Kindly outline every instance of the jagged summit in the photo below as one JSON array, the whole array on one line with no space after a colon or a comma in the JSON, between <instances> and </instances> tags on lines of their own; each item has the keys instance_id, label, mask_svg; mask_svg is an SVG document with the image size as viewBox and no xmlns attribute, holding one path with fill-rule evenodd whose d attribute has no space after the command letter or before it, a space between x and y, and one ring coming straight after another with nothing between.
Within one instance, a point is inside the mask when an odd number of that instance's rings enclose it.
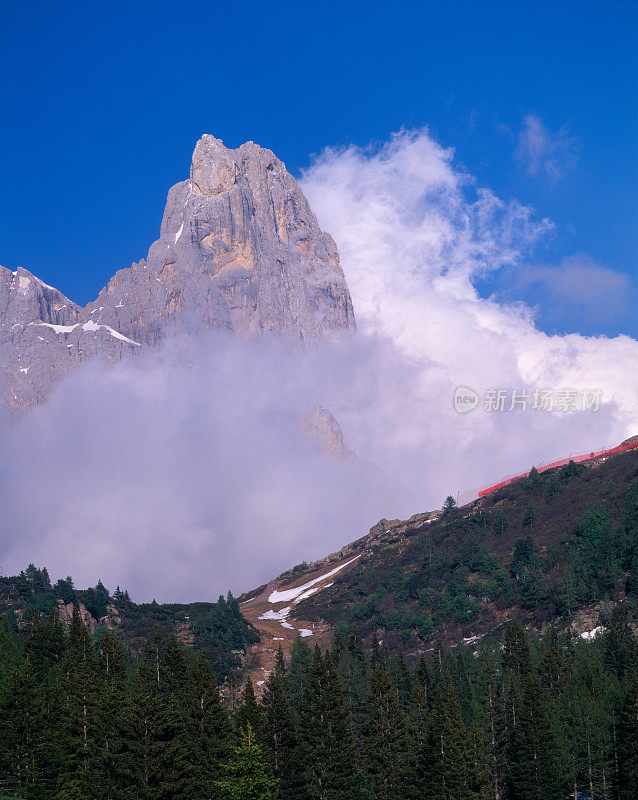
<instances>
[{"instance_id":1,"label":"jagged summit","mask_svg":"<svg viewBox=\"0 0 638 800\"><path fill-rule=\"evenodd\" d=\"M227 149L219 139L207 134L196 143L189 179L175 185L169 192L159 239L151 246L146 260L118 272L87 310L99 321L110 325L138 341L153 344L172 332L196 333L208 329L220 329L249 339L266 336L306 345L317 345L328 330L354 328L354 313L335 244L329 235L322 232L301 190L280 160L270 151L249 142L236 149Z\"/></svg>"},{"instance_id":2,"label":"jagged summit","mask_svg":"<svg viewBox=\"0 0 638 800\"><path fill-rule=\"evenodd\" d=\"M55 381L83 360L100 354L113 359L139 350L140 345L155 345L170 335L193 334L216 329L247 339L267 337L295 347L317 347L326 335L355 328L354 312L334 241L321 229L299 186L273 152L250 141L233 150L208 133L196 143L188 178L170 188L158 238L151 246L146 259L116 273L94 302L82 308L20 267L15 273L0 266L0 401L17 410L43 401Z\"/></svg>"}]
</instances>

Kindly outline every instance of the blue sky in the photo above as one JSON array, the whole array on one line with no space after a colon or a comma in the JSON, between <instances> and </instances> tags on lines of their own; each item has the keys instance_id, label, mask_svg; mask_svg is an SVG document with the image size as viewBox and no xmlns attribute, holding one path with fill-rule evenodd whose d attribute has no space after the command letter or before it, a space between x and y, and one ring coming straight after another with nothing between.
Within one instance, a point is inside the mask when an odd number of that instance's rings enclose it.
<instances>
[{"instance_id":1,"label":"blue sky","mask_svg":"<svg viewBox=\"0 0 638 800\"><path fill-rule=\"evenodd\" d=\"M194 143L203 132L212 132L232 147L251 139L274 150L297 175L323 147L386 141L393 130L427 125L442 145L455 147L458 164L504 199L516 198L554 222L554 231L531 257L528 271L494 276L479 286L481 292L538 306L538 326L548 331L638 335L636 300L638 233L637 47L638 4L634 2L374 2L146 2L1 1L0 45L1 164L0 263L12 268L23 265L79 302L93 298L115 270L142 258L157 235L168 187L186 176Z\"/></svg>"}]
</instances>

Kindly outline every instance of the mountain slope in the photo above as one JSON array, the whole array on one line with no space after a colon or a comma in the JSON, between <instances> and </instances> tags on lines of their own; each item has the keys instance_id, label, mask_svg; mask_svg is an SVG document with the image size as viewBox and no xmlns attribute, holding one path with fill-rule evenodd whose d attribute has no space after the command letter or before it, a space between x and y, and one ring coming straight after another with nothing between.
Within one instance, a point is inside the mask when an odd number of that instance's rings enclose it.
<instances>
[{"instance_id":1,"label":"mountain slope","mask_svg":"<svg viewBox=\"0 0 638 800\"><path fill-rule=\"evenodd\" d=\"M609 596L620 601L628 590L638 590L638 454L636 450L585 465L573 465L524 479L426 524L420 521L401 523L383 521L379 524L386 532L387 540L369 548L353 568L335 582L332 587L299 603L298 612L305 619L358 625L365 633L382 628L385 638L397 644L418 646L438 636L450 641L482 634L509 619L519 619L531 625L540 625L559 616L570 615Z\"/></svg>"},{"instance_id":2,"label":"mountain slope","mask_svg":"<svg viewBox=\"0 0 638 800\"><path fill-rule=\"evenodd\" d=\"M638 592L638 449L582 464L574 464L519 480L485 497L447 513L433 512L418 514L406 521L382 519L368 534L318 563L300 565L240 599L242 611L263 634L259 647L262 666L270 664L280 636L286 650L297 631L272 633L281 620L292 622L292 627L317 631L322 641L328 641L336 629L356 627L367 638L375 631L389 646L411 651L429 647L436 638L451 643L464 639L470 642L512 619L538 629L551 622L582 632L605 625L611 606ZM303 586L320 577L313 592L299 595Z\"/></svg>"}]
</instances>

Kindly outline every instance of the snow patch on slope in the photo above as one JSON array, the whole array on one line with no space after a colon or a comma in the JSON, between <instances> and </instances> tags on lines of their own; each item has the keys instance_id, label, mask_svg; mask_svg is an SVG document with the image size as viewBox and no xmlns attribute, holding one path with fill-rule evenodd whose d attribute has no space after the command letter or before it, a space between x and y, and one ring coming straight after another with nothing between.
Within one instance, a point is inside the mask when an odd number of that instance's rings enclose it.
<instances>
[{"instance_id":1,"label":"snow patch on slope","mask_svg":"<svg viewBox=\"0 0 638 800\"><path fill-rule=\"evenodd\" d=\"M356 560L360 556L355 557L326 573L298 587L292 589L281 591L276 590L271 593L268 599L270 603L286 602L293 601L299 602L302 598L301 595L307 594L307 590L324 580L332 576Z\"/></svg>"},{"instance_id":2,"label":"snow patch on slope","mask_svg":"<svg viewBox=\"0 0 638 800\"><path fill-rule=\"evenodd\" d=\"M605 631L605 626L598 626L589 631L586 631L580 634L580 638L587 640L593 639L599 634Z\"/></svg>"}]
</instances>

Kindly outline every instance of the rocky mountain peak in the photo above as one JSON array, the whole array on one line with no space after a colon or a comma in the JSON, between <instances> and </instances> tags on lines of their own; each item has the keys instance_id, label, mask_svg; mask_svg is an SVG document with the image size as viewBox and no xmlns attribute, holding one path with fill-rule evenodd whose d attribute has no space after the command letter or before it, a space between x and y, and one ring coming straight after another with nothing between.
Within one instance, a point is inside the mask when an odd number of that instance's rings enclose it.
<instances>
[{"instance_id":1,"label":"rocky mountain peak","mask_svg":"<svg viewBox=\"0 0 638 800\"><path fill-rule=\"evenodd\" d=\"M118 272L88 309L95 320L110 325L135 340L153 345L171 333L196 333L216 328L247 339L270 337L295 345L313 346L321 342L327 332L355 328L353 308L333 239L321 230L299 186L273 152L248 141L236 150L225 147L222 141L207 133L196 143L189 179L173 186L169 192L159 238L150 248L147 259Z\"/></svg>"},{"instance_id":2,"label":"rocky mountain peak","mask_svg":"<svg viewBox=\"0 0 638 800\"><path fill-rule=\"evenodd\" d=\"M117 272L94 301L83 309L21 267L15 273L0 266L0 398L13 407L30 406L44 399L54 381L85 359L99 354L112 359L139 350L140 345L156 345L169 336L217 330L246 339L270 338L295 348L317 347L327 335L356 328L353 307L333 239L322 231L299 186L273 152L250 141L233 150L208 133L196 143L188 179L175 184L169 191L158 240L151 245L147 258Z\"/></svg>"},{"instance_id":3,"label":"rocky mountain peak","mask_svg":"<svg viewBox=\"0 0 638 800\"><path fill-rule=\"evenodd\" d=\"M190 180L194 191L206 196L213 196L229 190L236 182L238 172L237 159L233 156L238 152L225 147L222 141L209 134L204 134L197 143L193 155L190 173Z\"/></svg>"}]
</instances>

